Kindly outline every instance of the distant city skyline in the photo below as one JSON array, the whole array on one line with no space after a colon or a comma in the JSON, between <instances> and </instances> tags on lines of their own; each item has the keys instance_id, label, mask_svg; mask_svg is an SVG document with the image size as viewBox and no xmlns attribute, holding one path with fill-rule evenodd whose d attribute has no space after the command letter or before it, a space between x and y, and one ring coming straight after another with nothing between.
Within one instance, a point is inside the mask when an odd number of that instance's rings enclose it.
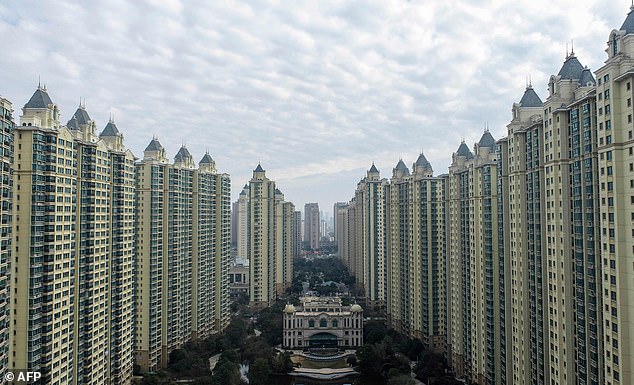
<instances>
[{"instance_id":1,"label":"distant city skyline","mask_svg":"<svg viewBox=\"0 0 634 385\"><path fill-rule=\"evenodd\" d=\"M505 135L511 103L519 101L527 82L531 82L540 97L546 97L548 76L561 65L572 46L580 60L594 72L604 62L605 33L621 23L631 3L625 0L607 8L602 1L516 2L493 1L476 5L471 2L380 1L375 3L241 4L149 0L137 3L95 1L88 4L71 1L48 3L11 0L0 5L0 33L7 37L3 56L0 94L14 103L16 118L41 79L60 108L62 121L68 120L82 98L99 129L106 125L111 113L134 154L141 159L148 137L155 134L166 146L167 156L172 160L183 143L197 159L209 150L216 163L231 175L234 201L259 161L287 198L299 205L317 201L328 213L334 202L346 199L373 162L385 177L401 158L410 167L423 148L437 175L446 172L450 161L446 154L456 151L462 137L471 148L487 124L496 139Z\"/></svg>"}]
</instances>

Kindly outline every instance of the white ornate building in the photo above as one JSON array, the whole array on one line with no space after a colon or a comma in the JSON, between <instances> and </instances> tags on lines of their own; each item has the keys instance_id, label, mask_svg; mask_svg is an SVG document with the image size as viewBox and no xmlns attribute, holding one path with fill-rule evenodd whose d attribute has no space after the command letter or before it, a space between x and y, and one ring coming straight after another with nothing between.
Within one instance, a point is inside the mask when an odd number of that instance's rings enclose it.
<instances>
[{"instance_id":1,"label":"white ornate building","mask_svg":"<svg viewBox=\"0 0 634 385\"><path fill-rule=\"evenodd\" d=\"M350 306L343 306L340 297L301 297L302 307L297 308L291 304L287 304L284 310L283 347L290 349L319 348L355 348L363 345L363 309L357 303Z\"/></svg>"}]
</instances>

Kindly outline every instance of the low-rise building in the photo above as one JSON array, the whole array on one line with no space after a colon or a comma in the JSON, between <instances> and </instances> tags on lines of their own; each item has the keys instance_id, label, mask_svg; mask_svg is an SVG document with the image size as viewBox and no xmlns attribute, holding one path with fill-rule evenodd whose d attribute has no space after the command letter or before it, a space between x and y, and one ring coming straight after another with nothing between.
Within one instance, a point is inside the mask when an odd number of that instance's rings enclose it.
<instances>
[{"instance_id":1,"label":"low-rise building","mask_svg":"<svg viewBox=\"0 0 634 385\"><path fill-rule=\"evenodd\" d=\"M360 305L343 306L340 297L300 297L302 307L296 307L291 304L287 304L284 310L283 341L283 347L289 349L326 348L353 348L360 347L363 343L363 310Z\"/></svg>"}]
</instances>

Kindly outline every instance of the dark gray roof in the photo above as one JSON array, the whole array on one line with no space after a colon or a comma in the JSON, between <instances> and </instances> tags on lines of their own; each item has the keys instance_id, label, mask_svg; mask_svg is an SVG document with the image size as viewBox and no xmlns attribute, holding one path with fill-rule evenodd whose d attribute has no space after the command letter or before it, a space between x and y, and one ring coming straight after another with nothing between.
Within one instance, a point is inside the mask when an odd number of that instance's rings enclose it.
<instances>
[{"instance_id":1,"label":"dark gray roof","mask_svg":"<svg viewBox=\"0 0 634 385\"><path fill-rule=\"evenodd\" d=\"M570 54L566 59L563 65L558 74L562 79L581 79L581 75L584 69L583 65L579 61L574 54Z\"/></svg>"},{"instance_id":2,"label":"dark gray roof","mask_svg":"<svg viewBox=\"0 0 634 385\"><path fill-rule=\"evenodd\" d=\"M81 107L78 107L74 115L80 125L87 124L91 121L90 117L87 112L83 106L79 106Z\"/></svg>"},{"instance_id":3,"label":"dark gray roof","mask_svg":"<svg viewBox=\"0 0 634 385\"><path fill-rule=\"evenodd\" d=\"M488 130L486 131L485 131L481 138L479 142L479 147L486 147L491 149L495 149L496 147L496 142L495 140Z\"/></svg>"},{"instance_id":4,"label":"dark gray roof","mask_svg":"<svg viewBox=\"0 0 634 385\"><path fill-rule=\"evenodd\" d=\"M66 125L68 129L76 131L80 130L80 127L78 122L76 118L73 116L67 123Z\"/></svg>"},{"instance_id":5,"label":"dark gray roof","mask_svg":"<svg viewBox=\"0 0 634 385\"><path fill-rule=\"evenodd\" d=\"M405 173L409 174L409 170L405 164L402 159L400 159L395 168L395 170L400 171L407 172Z\"/></svg>"},{"instance_id":6,"label":"dark gray roof","mask_svg":"<svg viewBox=\"0 0 634 385\"><path fill-rule=\"evenodd\" d=\"M594 87L596 84L595 78L594 78L590 69L586 68L582 71L580 82L579 80L579 82L580 86L584 87L588 85L588 84L592 84Z\"/></svg>"},{"instance_id":7,"label":"dark gray roof","mask_svg":"<svg viewBox=\"0 0 634 385\"><path fill-rule=\"evenodd\" d=\"M465 159L471 159L473 158L473 154L465 143L464 140L460 145L456 153L457 156L463 156L467 158Z\"/></svg>"},{"instance_id":8,"label":"dark gray roof","mask_svg":"<svg viewBox=\"0 0 634 385\"><path fill-rule=\"evenodd\" d=\"M116 125L113 121L109 121L107 125L105 126L103 130L99 136L101 137L106 136L110 137L111 136L115 136L119 135L119 131Z\"/></svg>"},{"instance_id":9,"label":"dark gray roof","mask_svg":"<svg viewBox=\"0 0 634 385\"><path fill-rule=\"evenodd\" d=\"M620 29L626 32L626 34L634 33L634 7L631 7L629 12L625 20Z\"/></svg>"},{"instance_id":10,"label":"dark gray roof","mask_svg":"<svg viewBox=\"0 0 634 385\"><path fill-rule=\"evenodd\" d=\"M540 107L544 106L542 101L537 94L530 85L526 89L524 94L519 103L521 107Z\"/></svg>"},{"instance_id":11,"label":"dark gray roof","mask_svg":"<svg viewBox=\"0 0 634 385\"><path fill-rule=\"evenodd\" d=\"M174 159L176 161L182 161L187 159L191 157L191 155L190 153L185 146L182 146L177 153Z\"/></svg>"},{"instance_id":12,"label":"dark gray roof","mask_svg":"<svg viewBox=\"0 0 634 385\"><path fill-rule=\"evenodd\" d=\"M248 188L249 188L247 184L245 184L240 194L241 195L246 195L247 193Z\"/></svg>"},{"instance_id":13,"label":"dark gray roof","mask_svg":"<svg viewBox=\"0 0 634 385\"><path fill-rule=\"evenodd\" d=\"M26 102L25 108L46 108L53 103L49 96L44 88L39 87L34 93L27 103Z\"/></svg>"},{"instance_id":14,"label":"dark gray roof","mask_svg":"<svg viewBox=\"0 0 634 385\"><path fill-rule=\"evenodd\" d=\"M421 153L415 163L416 167L425 168L432 170L432 167L430 163L426 158L422 152Z\"/></svg>"},{"instance_id":15,"label":"dark gray roof","mask_svg":"<svg viewBox=\"0 0 634 385\"><path fill-rule=\"evenodd\" d=\"M205 154L202 159L201 158L200 164L211 164L213 163L213 159L212 158L209 154L210 153L205 153Z\"/></svg>"},{"instance_id":16,"label":"dark gray roof","mask_svg":"<svg viewBox=\"0 0 634 385\"><path fill-rule=\"evenodd\" d=\"M255 172L265 172L265 171L262 167L260 163L258 163L258 165L254 171Z\"/></svg>"},{"instance_id":17,"label":"dark gray roof","mask_svg":"<svg viewBox=\"0 0 634 385\"><path fill-rule=\"evenodd\" d=\"M277 187L275 190L275 194L282 194L282 193Z\"/></svg>"},{"instance_id":18,"label":"dark gray roof","mask_svg":"<svg viewBox=\"0 0 634 385\"><path fill-rule=\"evenodd\" d=\"M379 171L376 167L374 163L372 163L372 165L370 169L369 170L370 173L379 173Z\"/></svg>"},{"instance_id":19,"label":"dark gray roof","mask_svg":"<svg viewBox=\"0 0 634 385\"><path fill-rule=\"evenodd\" d=\"M164 149L158 140L159 139L154 138L153 138L144 151L160 151Z\"/></svg>"}]
</instances>

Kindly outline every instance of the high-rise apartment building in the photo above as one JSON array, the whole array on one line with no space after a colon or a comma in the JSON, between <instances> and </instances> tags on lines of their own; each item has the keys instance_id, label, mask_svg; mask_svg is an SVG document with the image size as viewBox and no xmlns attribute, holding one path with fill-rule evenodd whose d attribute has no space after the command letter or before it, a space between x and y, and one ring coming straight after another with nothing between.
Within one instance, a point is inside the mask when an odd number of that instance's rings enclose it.
<instances>
[{"instance_id":1,"label":"high-rise apartment building","mask_svg":"<svg viewBox=\"0 0 634 385\"><path fill-rule=\"evenodd\" d=\"M246 205L248 209L247 221L248 225L248 252L250 281L249 294L251 303L261 306L271 304L291 285L293 277L293 258L299 254L299 236L301 213L295 211L293 203L286 201L282 192L275 187L275 183L267 178L264 169L258 164L248 185L242 192L246 192Z\"/></svg>"},{"instance_id":2,"label":"high-rise apartment building","mask_svg":"<svg viewBox=\"0 0 634 385\"><path fill-rule=\"evenodd\" d=\"M445 270L447 251L445 198L447 193L447 180L445 176L434 177L432 167L422 152L413 166L412 174L401 159L394 169L392 177L387 188L387 250L388 274L387 313L390 326L407 335L419 338L427 349L438 352L446 352L446 307Z\"/></svg>"},{"instance_id":3,"label":"high-rise apartment building","mask_svg":"<svg viewBox=\"0 0 634 385\"><path fill-rule=\"evenodd\" d=\"M132 330L134 326L132 315L134 233L134 187L133 156L123 145L123 138L111 121L99 136L95 133L96 125L82 104L64 127L59 124L59 109L51 100L45 88L39 87L24 107L20 126L16 128L16 143L19 153L15 161L14 194L16 198L14 230L14 282L16 290L12 293L10 368L27 368L41 372L46 383L91 384L130 384L132 372Z\"/></svg>"},{"instance_id":4,"label":"high-rise apartment building","mask_svg":"<svg viewBox=\"0 0 634 385\"><path fill-rule=\"evenodd\" d=\"M604 65L596 71L596 95L598 130L598 179L600 190L600 216L596 223L600 224L601 276L596 278L601 281L603 303L596 321L603 326L603 333L598 333L604 347L599 353L603 359L603 381L607 384L630 384L634 382L634 336L632 332L634 321L634 147L633 98L634 78L632 69L634 65L634 5L621 27L610 32L606 49L607 59Z\"/></svg>"},{"instance_id":5,"label":"high-rise apartment building","mask_svg":"<svg viewBox=\"0 0 634 385\"><path fill-rule=\"evenodd\" d=\"M276 264L275 257L276 253L275 240L275 183L267 178L264 169L258 164L249 183L248 198L249 205L248 218L248 253L247 258L250 263L250 283L249 296L251 304L264 305L270 305L275 299L275 282L276 276L275 272Z\"/></svg>"},{"instance_id":6,"label":"high-rise apartment building","mask_svg":"<svg viewBox=\"0 0 634 385\"><path fill-rule=\"evenodd\" d=\"M558 74L549 77L549 95L543 107L543 155L540 160L544 167L544 191L541 200L546 212L543 229L544 280L545 316L544 320L547 324L549 342L545 347L549 361L545 370L552 384L581 383L586 384L601 383L599 334L603 327L595 321L600 307L600 278L599 237L594 224L599 220L599 205L598 184L595 89L596 83L591 71L583 66L572 52L566 58Z\"/></svg>"},{"instance_id":7,"label":"high-rise apartment building","mask_svg":"<svg viewBox=\"0 0 634 385\"><path fill-rule=\"evenodd\" d=\"M12 263L12 278L10 354L9 368L26 368L41 372L44 381L50 383L73 383L76 344L74 330L75 312L75 288L77 209L77 150L72 133L66 128L59 125L59 109L51 100L45 88L39 87L24 107L20 127L16 127L15 140L16 156L14 166L14 241Z\"/></svg>"},{"instance_id":8,"label":"high-rise apartment building","mask_svg":"<svg viewBox=\"0 0 634 385\"><path fill-rule=\"evenodd\" d=\"M249 186L245 184L236 203L237 237L237 257L247 258L248 254L248 226L249 194L248 196Z\"/></svg>"},{"instance_id":9,"label":"high-rise apartment building","mask_svg":"<svg viewBox=\"0 0 634 385\"><path fill-rule=\"evenodd\" d=\"M301 234L302 224L301 215L301 211L298 210L293 212L293 218L292 216L293 223L292 227L293 233L293 257L300 257L302 250L302 239Z\"/></svg>"},{"instance_id":10,"label":"high-rise apartment building","mask_svg":"<svg viewBox=\"0 0 634 385\"><path fill-rule=\"evenodd\" d=\"M136 209L135 165L135 155L123 145L123 135L118 129L112 118L99 135L108 147L111 180L110 207L110 247L109 251L110 265L110 321L111 325L109 338L110 374L112 384L130 384L134 362L134 315L134 291L135 235Z\"/></svg>"},{"instance_id":11,"label":"high-rise apartment building","mask_svg":"<svg viewBox=\"0 0 634 385\"><path fill-rule=\"evenodd\" d=\"M520 101L513 105L513 117L508 126L507 153L502 159L508 160L508 218L509 244L504 250L510 263L510 295L511 321L510 336L511 362L507 362L507 373L512 373L512 376L507 375L507 383L518 384L547 383L544 370L546 357L544 348L546 335L544 327L544 283L543 278L544 266L542 243L544 208L539 198L543 196L542 185L543 165L540 161L543 148L541 131L543 122L542 101L529 85Z\"/></svg>"},{"instance_id":12,"label":"high-rise apartment building","mask_svg":"<svg viewBox=\"0 0 634 385\"><path fill-rule=\"evenodd\" d=\"M631 103L634 96L634 6L621 26L609 33L606 62L594 75L570 52L559 71L548 80L548 96L544 104L530 84L519 102L513 105L511 122L507 126L508 136L497 141L486 131L472 152L463 142L453 157L446 186L445 217L447 239L446 288L447 349L449 362L458 376L477 384L628 384L633 382L634 353L631 325L634 318L634 208L634 108ZM392 326L410 334L416 322L414 309L434 297L430 294L413 300L419 289L402 290L417 269L408 256L417 242L404 230L415 225L425 214L411 211L404 202L416 202L417 194L410 186L408 168L400 161L388 186L388 288L388 315ZM346 206L336 210L336 232L341 257L354 273L369 260L367 254L354 252L362 245L358 231L370 232L359 225L359 195ZM353 225L340 227L342 220Z\"/></svg>"},{"instance_id":13,"label":"high-rise apartment building","mask_svg":"<svg viewBox=\"0 0 634 385\"><path fill-rule=\"evenodd\" d=\"M12 226L13 214L13 179L14 133L13 109L10 101L0 97L0 131L2 138L0 145L0 163L2 167L0 171L0 285L0 371L4 373L9 366L9 345L10 315L11 273L12 244L13 232Z\"/></svg>"},{"instance_id":14,"label":"high-rise apartment building","mask_svg":"<svg viewBox=\"0 0 634 385\"><path fill-rule=\"evenodd\" d=\"M487 129L471 153L464 141L453 156L453 162L449 169L448 229L451 248L449 270L447 283L452 292L450 309L451 329L449 340L452 361L458 373L477 383L501 383L505 373L506 329L505 316L506 312L504 291L507 286L503 255L499 246L503 233L499 225L497 143Z\"/></svg>"},{"instance_id":15,"label":"high-rise apartment building","mask_svg":"<svg viewBox=\"0 0 634 385\"><path fill-rule=\"evenodd\" d=\"M293 216L295 211L295 207L293 203L285 201L283 193L279 189L275 189L275 244L276 248L275 255L275 275L276 295L280 296L284 294L286 289L291 285L293 278L293 239L294 235L293 228Z\"/></svg>"},{"instance_id":16,"label":"high-rise apartment building","mask_svg":"<svg viewBox=\"0 0 634 385\"><path fill-rule=\"evenodd\" d=\"M306 203L304 209L304 242L308 248L314 250L319 249L320 233L320 213L318 203Z\"/></svg>"},{"instance_id":17,"label":"high-rise apartment building","mask_svg":"<svg viewBox=\"0 0 634 385\"><path fill-rule=\"evenodd\" d=\"M359 262L356 266L354 273L356 280L357 286L364 289L366 299L375 304L384 304L387 289L386 240L386 191L387 179L381 179L379 171L373 163L366 176L359 182L356 189L354 203L357 209L358 219L355 223L357 227L355 231L359 248L355 250L358 257L354 259Z\"/></svg>"},{"instance_id":18,"label":"high-rise apartment building","mask_svg":"<svg viewBox=\"0 0 634 385\"><path fill-rule=\"evenodd\" d=\"M206 153L197 169L192 156L183 145L176 155L173 164L169 164L163 145L154 137L145 150L143 160L136 164L137 180L137 204L138 210L137 231L136 360L141 372L154 371L165 366L171 352L193 338L204 338L214 331L222 330L228 323L228 272L230 261L230 183L228 175L217 173L213 159Z\"/></svg>"}]
</instances>

